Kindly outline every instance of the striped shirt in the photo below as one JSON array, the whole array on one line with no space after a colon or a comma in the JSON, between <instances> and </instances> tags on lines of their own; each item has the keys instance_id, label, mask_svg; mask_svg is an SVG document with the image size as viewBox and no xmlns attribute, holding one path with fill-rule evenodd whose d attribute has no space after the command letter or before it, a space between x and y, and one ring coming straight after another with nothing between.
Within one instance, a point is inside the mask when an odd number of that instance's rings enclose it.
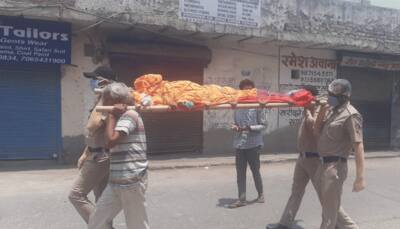
<instances>
[{"instance_id":1,"label":"striped shirt","mask_svg":"<svg viewBox=\"0 0 400 229\"><path fill-rule=\"evenodd\" d=\"M110 149L111 156L110 167L110 172L109 183L120 186L129 186L137 184L140 182L146 183L148 163L146 153L147 149L145 131L142 119L137 112L130 110L124 113L119 119L114 130L125 133L125 134L114 147Z\"/></svg>"},{"instance_id":2,"label":"striped shirt","mask_svg":"<svg viewBox=\"0 0 400 229\"><path fill-rule=\"evenodd\" d=\"M263 138L263 134L262 132L266 129L267 125L267 115L265 109L244 109L240 110L235 110L234 115L234 124L242 128L249 127L250 131L235 132L233 145L235 149L249 149L264 146Z\"/></svg>"}]
</instances>

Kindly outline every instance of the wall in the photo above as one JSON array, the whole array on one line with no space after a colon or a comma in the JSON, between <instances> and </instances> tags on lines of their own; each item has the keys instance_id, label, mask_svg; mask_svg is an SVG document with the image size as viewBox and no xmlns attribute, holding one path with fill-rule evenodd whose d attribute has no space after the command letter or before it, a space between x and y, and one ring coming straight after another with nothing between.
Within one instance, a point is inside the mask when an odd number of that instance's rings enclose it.
<instances>
[{"instance_id":1,"label":"wall","mask_svg":"<svg viewBox=\"0 0 400 229\"><path fill-rule=\"evenodd\" d=\"M327 50L312 50L273 46L241 45L225 43L211 43L209 47L212 49L212 61L205 70L204 79L204 83L208 84L212 83L230 86L237 88L240 81L245 78L251 78L255 83L257 88L264 89L274 92L286 92L290 89L297 89L305 84L312 84L320 87L321 91L326 90L327 86L336 76L336 52ZM265 145L264 152L269 153L294 152L296 150L298 122L291 122L291 119L301 119L302 109L298 108L292 109L270 109L268 113L268 126L267 130L264 134L264 139ZM232 139L233 135L230 129L232 122L233 112L229 110L223 111L205 111L204 118L204 153L218 155L232 152ZM286 66L282 64L285 56L294 54L298 57L310 58L310 67L290 66ZM311 58L318 60L327 60L334 61L334 68L326 67L315 67L311 68ZM291 69L303 70L307 72L301 73L299 79L291 79ZM311 77L306 74L310 71L317 74L315 78L322 79L322 81L312 82L303 82ZM299 113L296 117L288 116L287 113Z\"/></svg>"},{"instance_id":2,"label":"wall","mask_svg":"<svg viewBox=\"0 0 400 229\"><path fill-rule=\"evenodd\" d=\"M90 89L89 80L83 77L82 73L88 71L93 71L95 67L101 63L94 61L91 56L86 56L84 52L84 44L91 44L101 38L101 35L97 34L80 34L73 37L72 44L72 65L66 65L62 67L62 79L61 83L62 95L62 132L64 156L67 161L75 160L78 154L81 153L84 147L84 129L89 112L89 110L94 106L95 96ZM97 37L97 40L93 40L93 37Z\"/></svg>"},{"instance_id":3,"label":"wall","mask_svg":"<svg viewBox=\"0 0 400 229\"><path fill-rule=\"evenodd\" d=\"M285 47L280 49L279 78L279 92L287 92L301 88L304 85L311 85L316 86L320 93L326 93L329 83L335 79L337 75L337 67L338 63L336 59L336 52L329 50L307 49L293 48ZM298 108L289 108L287 109L280 109L279 114L279 122L278 127L283 128L289 126L298 126L302 117L302 109Z\"/></svg>"},{"instance_id":4,"label":"wall","mask_svg":"<svg viewBox=\"0 0 400 229\"><path fill-rule=\"evenodd\" d=\"M242 46L217 43L214 43L209 46L212 51L212 61L205 70L204 75L204 83L209 84L213 83L238 88L239 82L243 79L248 78L254 81L257 88L260 88L274 91L278 90L278 47L271 46L262 48L255 46ZM204 116L204 153L218 155L232 152L232 132L230 129L232 122L233 112L229 110L221 111L205 111ZM267 134L273 132L277 127L277 110L271 110L268 114L268 127Z\"/></svg>"},{"instance_id":5,"label":"wall","mask_svg":"<svg viewBox=\"0 0 400 229\"><path fill-rule=\"evenodd\" d=\"M335 48L347 50L355 50L372 52L399 53L400 49L398 45L400 38L400 10L377 7L371 5L338 0L263 0L261 7L261 26L257 28L245 28L235 26L188 22L179 18L179 0L143 0L127 1L119 0L115 1L101 0L75 0L63 1L63 5L54 0L42 1L25 0L17 1L0 0L0 7L13 7L12 10L2 10L3 14L22 15L45 18L60 19L71 21L77 21L89 23L98 21L100 17L107 21L114 20L112 24L128 28L134 26L140 28L146 25L166 26L170 28L182 31L241 35L244 36L261 37L269 40L298 43L311 47ZM41 7L34 8L40 3Z\"/></svg>"}]
</instances>

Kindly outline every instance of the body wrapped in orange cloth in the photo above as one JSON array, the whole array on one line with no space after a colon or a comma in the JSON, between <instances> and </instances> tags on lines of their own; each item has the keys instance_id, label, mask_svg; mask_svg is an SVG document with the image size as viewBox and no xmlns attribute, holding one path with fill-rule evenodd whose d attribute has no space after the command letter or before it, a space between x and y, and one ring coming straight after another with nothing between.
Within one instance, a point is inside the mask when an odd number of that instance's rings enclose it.
<instances>
[{"instance_id":1,"label":"body wrapped in orange cloth","mask_svg":"<svg viewBox=\"0 0 400 229\"><path fill-rule=\"evenodd\" d=\"M303 90L297 90L287 94L277 93L271 93L264 90L253 89L249 90L239 90L229 87L225 87L211 84L209 85L202 85L189 81L182 80L180 81L167 81L163 80L162 76L158 74L149 74L139 77L134 81L135 97L136 104L143 104L143 101L150 96L151 104L146 105L165 105L174 106L180 109L189 109L188 104L191 104L190 109L200 110L206 107L210 107L223 104L254 103L288 103L294 106L305 106L315 99L310 92Z\"/></svg>"}]
</instances>

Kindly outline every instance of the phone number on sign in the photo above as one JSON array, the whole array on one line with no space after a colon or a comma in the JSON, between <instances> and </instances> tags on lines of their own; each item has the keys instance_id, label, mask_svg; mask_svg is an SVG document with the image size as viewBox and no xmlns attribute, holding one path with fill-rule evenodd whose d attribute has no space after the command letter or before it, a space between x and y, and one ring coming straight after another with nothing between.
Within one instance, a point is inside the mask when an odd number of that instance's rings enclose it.
<instances>
[{"instance_id":1,"label":"phone number on sign","mask_svg":"<svg viewBox=\"0 0 400 229\"><path fill-rule=\"evenodd\" d=\"M61 64L65 64L67 60L58 58L39 57L28 57L24 56L22 57L21 58L21 62L41 63L46 63Z\"/></svg>"},{"instance_id":2,"label":"phone number on sign","mask_svg":"<svg viewBox=\"0 0 400 229\"><path fill-rule=\"evenodd\" d=\"M18 61L17 56L9 55L0 55L0 60L5 61Z\"/></svg>"}]
</instances>

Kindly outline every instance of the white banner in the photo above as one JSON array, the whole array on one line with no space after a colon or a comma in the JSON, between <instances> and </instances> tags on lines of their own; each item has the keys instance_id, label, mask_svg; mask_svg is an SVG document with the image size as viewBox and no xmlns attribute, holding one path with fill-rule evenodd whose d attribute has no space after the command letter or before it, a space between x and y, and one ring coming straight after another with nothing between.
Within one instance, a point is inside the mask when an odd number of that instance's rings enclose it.
<instances>
[{"instance_id":1,"label":"white banner","mask_svg":"<svg viewBox=\"0 0 400 229\"><path fill-rule=\"evenodd\" d=\"M180 0L179 15L181 19L184 19L189 21L202 23L225 24L238 26L255 28L260 26L261 4L260 5L261 0Z\"/></svg>"}]
</instances>

